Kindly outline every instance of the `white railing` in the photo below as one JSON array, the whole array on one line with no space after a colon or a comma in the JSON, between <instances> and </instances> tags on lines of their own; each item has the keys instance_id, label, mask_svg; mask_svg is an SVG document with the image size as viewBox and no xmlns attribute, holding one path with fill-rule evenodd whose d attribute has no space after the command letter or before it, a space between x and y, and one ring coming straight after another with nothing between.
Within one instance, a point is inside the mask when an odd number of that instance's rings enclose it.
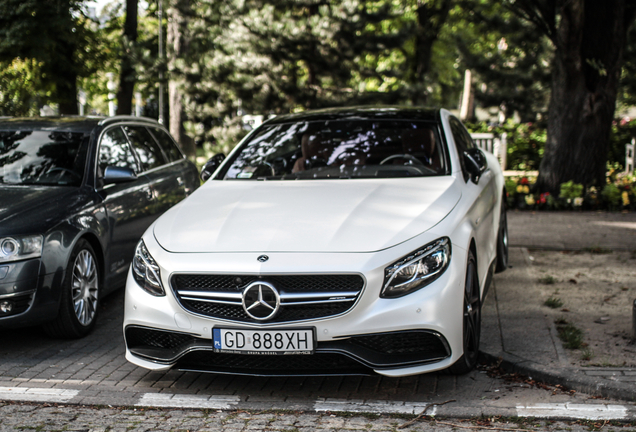
<instances>
[{"instance_id":1,"label":"white railing","mask_svg":"<svg viewBox=\"0 0 636 432\"><path fill-rule=\"evenodd\" d=\"M636 145L636 139L633 138L631 144L626 144L626 154L625 171L629 174L633 174L635 168L634 163L635 155L634 153Z\"/></svg>"},{"instance_id":2,"label":"white railing","mask_svg":"<svg viewBox=\"0 0 636 432\"><path fill-rule=\"evenodd\" d=\"M507 154L507 134L505 133L498 137L491 133L472 133L471 136L476 145L483 150L494 154L498 158L502 170L506 170Z\"/></svg>"}]
</instances>

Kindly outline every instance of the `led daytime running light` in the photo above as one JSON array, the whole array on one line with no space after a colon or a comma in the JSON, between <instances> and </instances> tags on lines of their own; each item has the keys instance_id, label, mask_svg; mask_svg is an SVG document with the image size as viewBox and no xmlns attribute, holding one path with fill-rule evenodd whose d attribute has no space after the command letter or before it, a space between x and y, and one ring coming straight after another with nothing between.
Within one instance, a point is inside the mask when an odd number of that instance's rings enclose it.
<instances>
[{"instance_id":1,"label":"led daytime running light","mask_svg":"<svg viewBox=\"0 0 636 432\"><path fill-rule=\"evenodd\" d=\"M385 282L382 290L381 297L399 297L408 294L421 288L432 282L444 272L450 261L451 253L450 238L444 237L431 243L396 262L385 269Z\"/></svg>"},{"instance_id":2,"label":"led daytime running light","mask_svg":"<svg viewBox=\"0 0 636 432\"><path fill-rule=\"evenodd\" d=\"M160 271L159 267L153 257L151 256L142 239L137 246L133 260L132 269L133 277L140 287L153 296L162 296L166 294L161 283Z\"/></svg>"}]
</instances>

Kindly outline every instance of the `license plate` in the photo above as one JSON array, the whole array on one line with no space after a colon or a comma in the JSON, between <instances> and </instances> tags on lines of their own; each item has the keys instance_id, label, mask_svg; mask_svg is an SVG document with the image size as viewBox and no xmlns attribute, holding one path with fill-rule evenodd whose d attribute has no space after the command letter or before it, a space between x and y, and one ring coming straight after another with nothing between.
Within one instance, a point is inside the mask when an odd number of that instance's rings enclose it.
<instances>
[{"instance_id":1,"label":"license plate","mask_svg":"<svg viewBox=\"0 0 636 432\"><path fill-rule=\"evenodd\" d=\"M263 330L254 330L213 328L213 344L215 352L245 354L268 354L273 355L296 354L312 354L314 350L314 329L308 329Z\"/></svg>"}]
</instances>

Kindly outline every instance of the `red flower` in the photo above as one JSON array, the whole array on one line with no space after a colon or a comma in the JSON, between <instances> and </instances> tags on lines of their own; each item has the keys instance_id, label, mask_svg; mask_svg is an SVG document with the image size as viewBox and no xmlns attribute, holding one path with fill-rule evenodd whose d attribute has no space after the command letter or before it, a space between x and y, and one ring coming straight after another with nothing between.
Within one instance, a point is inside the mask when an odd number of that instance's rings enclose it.
<instances>
[{"instance_id":1,"label":"red flower","mask_svg":"<svg viewBox=\"0 0 636 432\"><path fill-rule=\"evenodd\" d=\"M529 183L527 177L522 177L520 181L520 184L523 185L528 185Z\"/></svg>"}]
</instances>

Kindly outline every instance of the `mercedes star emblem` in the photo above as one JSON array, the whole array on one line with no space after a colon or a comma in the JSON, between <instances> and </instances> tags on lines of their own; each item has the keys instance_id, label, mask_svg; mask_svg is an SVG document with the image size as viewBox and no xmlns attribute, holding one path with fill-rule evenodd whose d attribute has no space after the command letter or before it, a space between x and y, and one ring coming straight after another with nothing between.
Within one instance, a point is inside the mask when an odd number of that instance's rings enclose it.
<instances>
[{"instance_id":1,"label":"mercedes star emblem","mask_svg":"<svg viewBox=\"0 0 636 432\"><path fill-rule=\"evenodd\" d=\"M257 258L257 260L262 263L263 263L267 261L268 261L269 257L266 255L262 255Z\"/></svg>"},{"instance_id":2,"label":"mercedes star emblem","mask_svg":"<svg viewBox=\"0 0 636 432\"><path fill-rule=\"evenodd\" d=\"M242 298L242 305L247 315L253 319L261 321L267 320L273 318L278 311L280 306L280 297L278 292L274 286L266 282L257 281L252 283L243 291Z\"/></svg>"}]
</instances>

